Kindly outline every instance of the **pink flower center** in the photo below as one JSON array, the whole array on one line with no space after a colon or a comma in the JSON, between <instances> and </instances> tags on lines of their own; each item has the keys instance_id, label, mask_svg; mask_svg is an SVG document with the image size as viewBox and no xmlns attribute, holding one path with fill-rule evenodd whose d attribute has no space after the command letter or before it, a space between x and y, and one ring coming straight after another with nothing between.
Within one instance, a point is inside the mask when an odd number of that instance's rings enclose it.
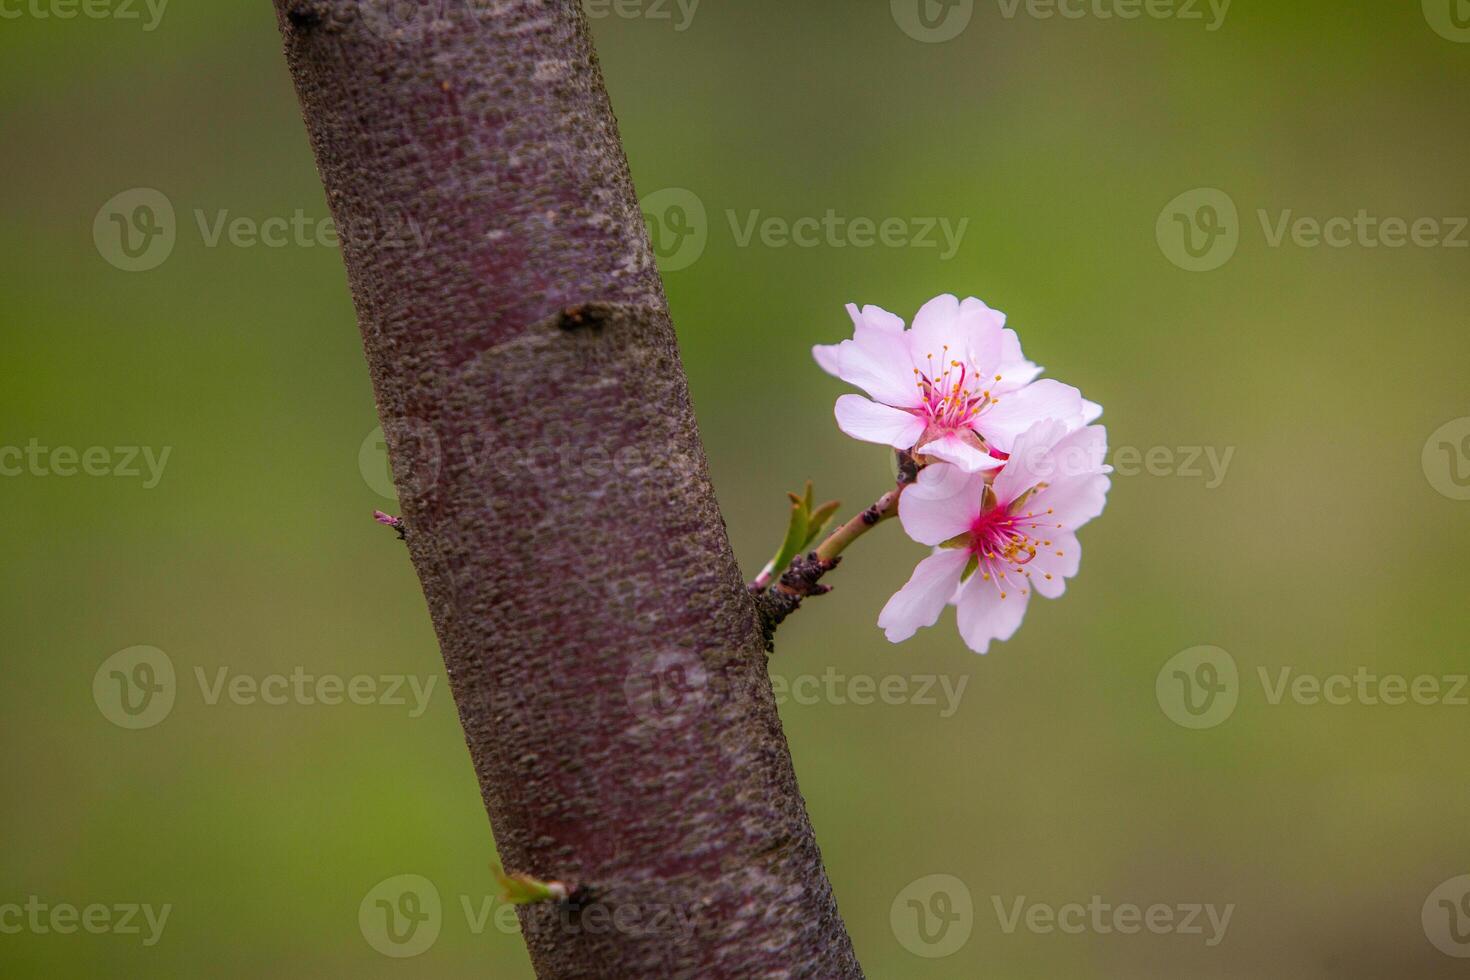
<instances>
[{"instance_id":1,"label":"pink flower center","mask_svg":"<svg viewBox=\"0 0 1470 980\"><path fill-rule=\"evenodd\" d=\"M937 363L933 354L927 355L927 367L923 370L915 367L916 383L922 395L921 411L927 415L932 426L945 429L968 428L978 414L987 407L998 402L970 370L968 365L958 360L949 359L946 344ZM1001 375L996 375L995 381L1001 381Z\"/></svg>"},{"instance_id":2,"label":"pink flower center","mask_svg":"<svg viewBox=\"0 0 1470 980\"><path fill-rule=\"evenodd\" d=\"M978 516L972 526L970 548L972 552L984 559L1001 561L1017 566L1025 565L1035 558L1038 549L1044 545L1041 539L1030 532L1037 531L1036 522L1031 516L1011 515L1005 507L996 507Z\"/></svg>"},{"instance_id":3,"label":"pink flower center","mask_svg":"<svg viewBox=\"0 0 1470 980\"><path fill-rule=\"evenodd\" d=\"M1009 588L1017 588L1024 595L1028 590L1031 571L1026 568L1042 551L1053 552L1060 558L1063 554L1048 536L1048 529L1062 527L1055 521L1049 508L1043 515L1032 512L1012 513L1010 506L993 506L977 517L971 527L969 549L977 564L975 573L999 590L1002 598L1007 598Z\"/></svg>"}]
</instances>

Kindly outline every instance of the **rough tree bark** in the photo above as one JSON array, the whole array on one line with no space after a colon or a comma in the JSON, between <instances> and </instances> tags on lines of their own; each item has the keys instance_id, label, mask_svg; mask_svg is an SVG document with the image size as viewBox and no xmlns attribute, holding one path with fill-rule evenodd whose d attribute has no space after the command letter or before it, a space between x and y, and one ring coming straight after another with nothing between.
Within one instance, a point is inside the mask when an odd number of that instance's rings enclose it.
<instances>
[{"instance_id":1,"label":"rough tree bark","mask_svg":"<svg viewBox=\"0 0 1470 980\"><path fill-rule=\"evenodd\" d=\"M427 597L486 807L507 869L583 887L575 904L522 908L522 929L539 977L856 977L861 975L821 863L770 690L758 617L735 564L709 482L666 303L583 15L576 0L274 0L288 60L332 212L342 232L343 253L404 512L410 551Z\"/></svg>"}]
</instances>

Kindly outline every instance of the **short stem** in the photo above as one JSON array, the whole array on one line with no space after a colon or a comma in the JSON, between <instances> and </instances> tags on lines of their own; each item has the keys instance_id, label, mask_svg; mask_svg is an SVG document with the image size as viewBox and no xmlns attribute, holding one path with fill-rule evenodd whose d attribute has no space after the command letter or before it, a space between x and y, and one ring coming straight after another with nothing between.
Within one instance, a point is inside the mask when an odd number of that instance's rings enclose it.
<instances>
[{"instance_id":1,"label":"short stem","mask_svg":"<svg viewBox=\"0 0 1470 980\"><path fill-rule=\"evenodd\" d=\"M776 576L777 571L773 560L769 561L757 576L751 581L747 587L753 593L762 593L769 587Z\"/></svg>"},{"instance_id":2,"label":"short stem","mask_svg":"<svg viewBox=\"0 0 1470 980\"><path fill-rule=\"evenodd\" d=\"M848 521L831 534L817 547L816 554L820 560L830 560L837 557L851 544L880 523L897 515L898 501L904 486L899 486L880 497L873 505Z\"/></svg>"}]
</instances>

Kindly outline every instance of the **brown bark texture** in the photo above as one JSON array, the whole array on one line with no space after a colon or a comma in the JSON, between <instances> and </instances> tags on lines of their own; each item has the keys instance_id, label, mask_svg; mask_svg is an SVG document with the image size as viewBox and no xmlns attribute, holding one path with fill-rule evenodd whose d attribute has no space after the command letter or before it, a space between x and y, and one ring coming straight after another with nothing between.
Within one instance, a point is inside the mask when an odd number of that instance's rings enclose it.
<instances>
[{"instance_id":1,"label":"brown bark texture","mask_svg":"<svg viewBox=\"0 0 1470 980\"><path fill-rule=\"evenodd\" d=\"M574 902L522 908L522 928L538 977L861 977L825 873L772 698L758 617L735 563L709 480L662 288L582 10L575 0L274 0L288 60L342 247L415 565L424 589L499 852L508 870L580 886Z\"/></svg>"}]
</instances>

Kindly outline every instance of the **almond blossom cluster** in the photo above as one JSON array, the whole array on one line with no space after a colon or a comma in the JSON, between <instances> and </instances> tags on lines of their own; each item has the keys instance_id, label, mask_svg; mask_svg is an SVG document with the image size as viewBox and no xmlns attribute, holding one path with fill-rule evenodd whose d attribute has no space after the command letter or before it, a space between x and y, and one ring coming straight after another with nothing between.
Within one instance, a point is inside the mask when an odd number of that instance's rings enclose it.
<instances>
[{"instance_id":1,"label":"almond blossom cluster","mask_svg":"<svg viewBox=\"0 0 1470 980\"><path fill-rule=\"evenodd\" d=\"M1010 639L1022 623L1032 593L1057 599L1080 567L1080 545L1074 532L1103 511L1110 482L1105 428L1093 424L1103 411L1072 386L1039 377L1043 370L1024 357L1017 334L1005 326L1005 316L977 299L943 295L925 304L908 328L901 318L874 306L847 308L854 325L854 338L812 350L822 369L868 393L842 395L834 408L839 429L856 439L891 446L920 466L917 478L899 490L896 513L908 536L933 549L883 609L878 622L891 642L901 642L937 622L947 604L956 606L959 632L969 648L983 655L993 641Z\"/></svg>"}]
</instances>

